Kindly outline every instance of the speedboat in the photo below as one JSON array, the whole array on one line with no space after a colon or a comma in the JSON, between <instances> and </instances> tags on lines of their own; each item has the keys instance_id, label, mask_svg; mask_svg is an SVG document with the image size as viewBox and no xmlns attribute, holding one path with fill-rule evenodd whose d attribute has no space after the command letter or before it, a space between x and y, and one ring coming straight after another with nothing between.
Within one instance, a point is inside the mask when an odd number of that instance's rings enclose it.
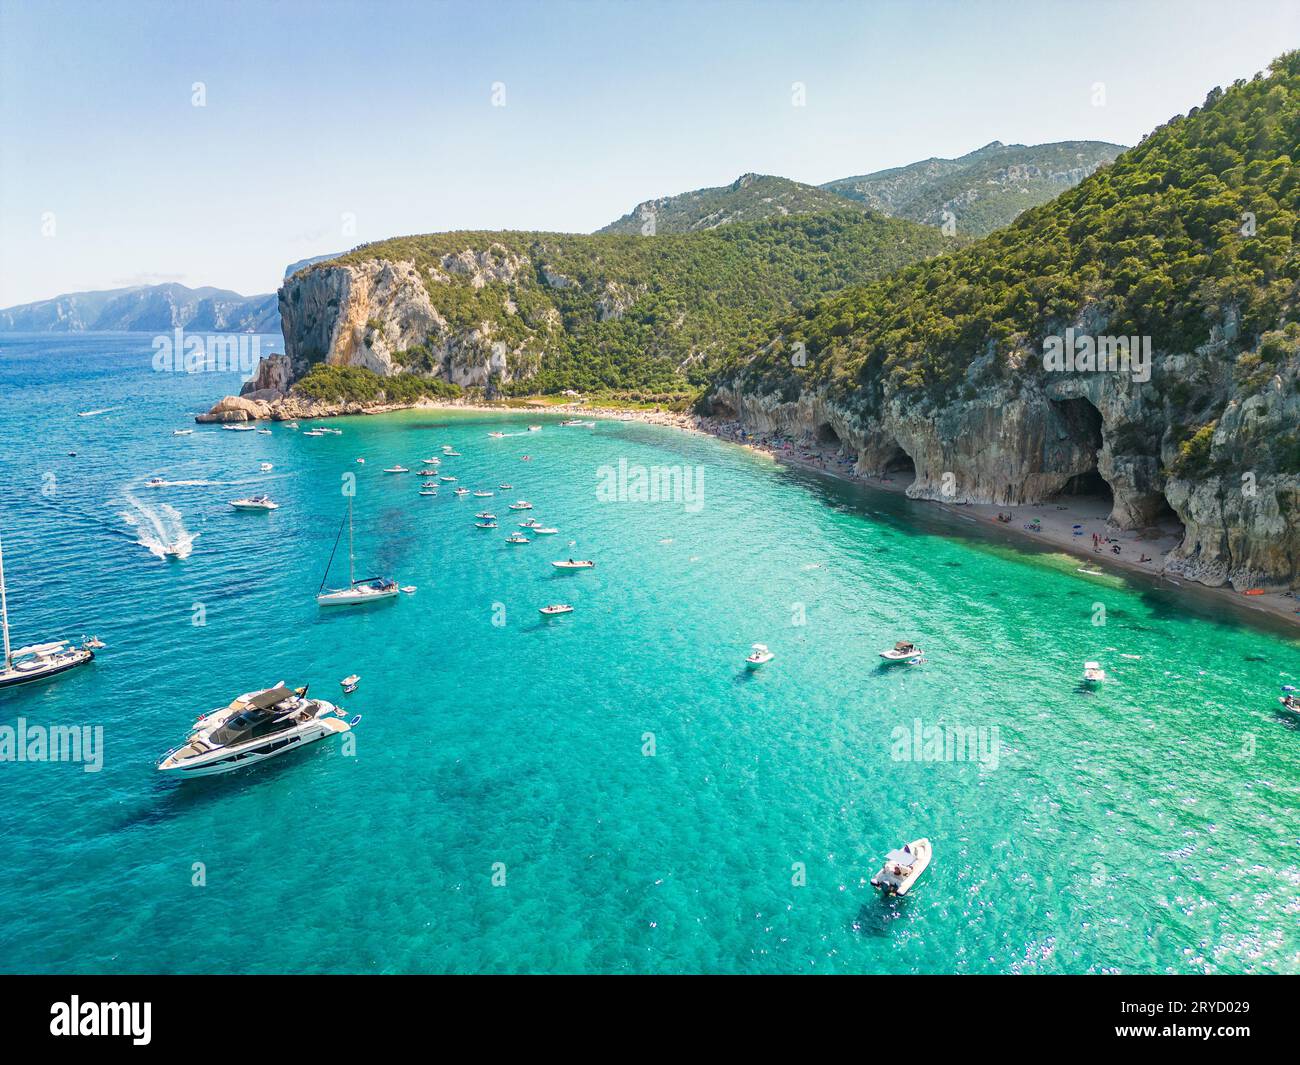
<instances>
[{"instance_id":1,"label":"speedboat","mask_svg":"<svg viewBox=\"0 0 1300 1065\"><path fill-rule=\"evenodd\" d=\"M929 839L922 838L911 842L887 854L882 868L870 881L871 885L878 888L887 895L891 894L901 896L905 895L928 866L933 855Z\"/></svg>"},{"instance_id":2,"label":"speedboat","mask_svg":"<svg viewBox=\"0 0 1300 1065\"><path fill-rule=\"evenodd\" d=\"M528 431L533 432L540 431L543 427L540 425L528 425Z\"/></svg>"},{"instance_id":3,"label":"speedboat","mask_svg":"<svg viewBox=\"0 0 1300 1065\"><path fill-rule=\"evenodd\" d=\"M1094 685L1106 682L1106 675L1104 670L1098 662L1092 661L1084 662L1083 683L1087 685Z\"/></svg>"},{"instance_id":4,"label":"speedboat","mask_svg":"<svg viewBox=\"0 0 1300 1065\"><path fill-rule=\"evenodd\" d=\"M445 450L443 455L450 457L460 457L460 453L456 451L452 450Z\"/></svg>"},{"instance_id":5,"label":"speedboat","mask_svg":"<svg viewBox=\"0 0 1300 1065\"><path fill-rule=\"evenodd\" d=\"M483 520L495 520L496 515L489 512L480 512L475 515L476 518Z\"/></svg>"},{"instance_id":6,"label":"speedboat","mask_svg":"<svg viewBox=\"0 0 1300 1065\"><path fill-rule=\"evenodd\" d=\"M774 657L774 655L765 644L757 643L752 645L752 653L745 659L746 667L750 670L754 670L771 661Z\"/></svg>"},{"instance_id":7,"label":"speedboat","mask_svg":"<svg viewBox=\"0 0 1300 1065\"><path fill-rule=\"evenodd\" d=\"M256 431L257 427L255 425L243 424L222 424L221 429L228 431L236 431L243 432Z\"/></svg>"},{"instance_id":8,"label":"speedboat","mask_svg":"<svg viewBox=\"0 0 1300 1065\"><path fill-rule=\"evenodd\" d=\"M258 428L257 432L264 435L272 435L272 430L268 428Z\"/></svg>"},{"instance_id":9,"label":"speedboat","mask_svg":"<svg viewBox=\"0 0 1300 1065\"><path fill-rule=\"evenodd\" d=\"M438 457L430 457L420 460L425 466L439 465L442 460Z\"/></svg>"},{"instance_id":10,"label":"speedboat","mask_svg":"<svg viewBox=\"0 0 1300 1065\"><path fill-rule=\"evenodd\" d=\"M498 527L498 523L494 520L487 520L474 523L478 529L494 529Z\"/></svg>"},{"instance_id":11,"label":"speedboat","mask_svg":"<svg viewBox=\"0 0 1300 1065\"><path fill-rule=\"evenodd\" d=\"M526 544L532 542L519 533L514 533L505 539L507 543L516 544Z\"/></svg>"},{"instance_id":12,"label":"speedboat","mask_svg":"<svg viewBox=\"0 0 1300 1065\"><path fill-rule=\"evenodd\" d=\"M522 528L535 528L540 524L535 518L530 518L517 524Z\"/></svg>"},{"instance_id":13,"label":"speedboat","mask_svg":"<svg viewBox=\"0 0 1300 1065\"><path fill-rule=\"evenodd\" d=\"M554 616L573 612L573 606L566 604L552 604L539 608L539 613L545 616Z\"/></svg>"},{"instance_id":14,"label":"speedboat","mask_svg":"<svg viewBox=\"0 0 1300 1065\"><path fill-rule=\"evenodd\" d=\"M494 431L487 434L491 438L502 438L506 435L503 433L498 431Z\"/></svg>"},{"instance_id":15,"label":"speedboat","mask_svg":"<svg viewBox=\"0 0 1300 1065\"><path fill-rule=\"evenodd\" d=\"M428 468L418 471L417 476L428 479L429 478L436 478L438 475L438 471L436 467Z\"/></svg>"},{"instance_id":16,"label":"speedboat","mask_svg":"<svg viewBox=\"0 0 1300 1065\"><path fill-rule=\"evenodd\" d=\"M443 482L450 483L456 482L457 478L452 475L442 475L438 478Z\"/></svg>"},{"instance_id":17,"label":"speedboat","mask_svg":"<svg viewBox=\"0 0 1300 1065\"><path fill-rule=\"evenodd\" d=\"M583 421L579 419L569 419L559 423L563 427L575 427L584 425Z\"/></svg>"},{"instance_id":18,"label":"speedboat","mask_svg":"<svg viewBox=\"0 0 1300 1065\"><path fill-rule=\"evenodd\" d=\"M893 648L880 652L880 657L888 664L894 664L902 662L912 662L923 654L922 650L909 641L898 641Z\"/></svg>"},{"instance_id":19,"label":"speedboat","mask_svg":"<svg viewBox=\"0 0 1300 1065\"><path fill-rule=\"evenodd\" d=\"M403 474L409 472L409 469L400 465L396 465L385 469L382 471L387 474Z\"/></svg>"},{"instance_id":20,"label":"speedboat","mask_svg":"<svg viewBox=\"0 0 1300 1065\"><path fill-rule=\"evenodd\" d=\"M181 436L190 435L195 431L192 429L181 429L177 430L173 430L172 435L175 436Z\"/></svg>"},{"instance_id":21,"label":"speedboat","mask_svg":"<svg viewBox=\"0 0 1300 1065\"><path fill-rule=\"evenodd\" d=\"M166 485L166 481L160 477L152 477L145 482L145 487L161 487Z\"/></svg>"},{"instance_id":22,"label":"speedboat","mask_svg":"<svg viewBox=\"0 0 1300 1065\"><path fill-rule=\"evenodd\" d=\"M514 510L529 510L533 509L533 505L527 501L521 500L509 505L509 509Z\"/></svg>"},{"instance_id":23,"label":"speedboat","mask_svg":"<svg viewBox=\"0 0 1300 1065\"><path fill-rule=\"evenodd\" d=\"M507 491L511 490L514 487L510 484L501 484L498 486L498 490Z\"/></svg>"},{"instance_id":24,"label":"speedboat","mask_svg":"<svg viewBox=\"0 0 1300 1065\"><path fill-rule=\"evenodd\" d=\"M356 690L360 680L359 675L353 674L340 681L341 688L345 694L351 694Z\"/></svg>"},{"instance_id":25,"label":"speedboat","mask_svg":"<svg viewBox=\"0 0 1300 1065\"><path fill-rule=\"evenodd\" d=\"M473 493L475 497L482 498L491 497L495 494L491 491L485 490L478 490Z\"/></svg>"},{"instance_id":26,"label":"speedboat","mask_svg":"<svg viewBox=\"0 0 1300 1065\"><path fill-rule=\"evenodd\" d=\"M1283 685L1281 689L1283 693L1278 699L1284 709L1296 714L1300 715L1300 694L1297 694L1297 688L1290 685Z\"/></svg>"},{"instance_id":27,"label":"speedboat","mask_svg":"<svg viewBox=\"0 0 1300 1065\"><path fill-rule=\"evenodd\" d=\"M425 497L436 497L438 493L436 489L422 488L418 494Z\"/></svg>"},{"instance_id":28,"label":"speedboat","mask_svg":"<svg viewBox=\"0 0 1300 1065\"><path fill-rule=\"evenodd\" d=\"M249 497L230 501L230 505L237 510L248 511L258 511L267 512L278 509L279 505L265 495L257 495Z\"/></svg>"},{"instance_id":29,"label":"speedboat","mask_svg":"<svg viewBox=\"0 0 1300 1065\"><path fill-rule=\"evenodd\" d=\"M553 561L552 564L554 568L565 570L571 570L590 569L595 567L596 563L591 560L581 560L567 559L569 560Z\"/></svg>"},{"instance_id":30,"label":"speedboat","mask_svg":"<svg viewBox=\"0 0 1300 1065\"><path fill-rule=\"evenodd\" d=\"M469 489L463 487L459 487L455 489L454 494L459 497L468 496L470 493Z\"/></svg>"},{"instance_id":31,"label":"speedboat","mask_svg":"<svg viewBox=\"0 0 1300 1065\"><path fill-rule=\"evenodd\" d=\"M533 531L534 535L550 535L558 533L558 529L538 526L533 526Z\"/></svg>"},{"instance_id":32,"label":"speedboat","mask_svg":"<svg viewBox=\"0 0 1300 1065\"><path fill-rule=\"evenodd\" d=\"M420 487L423 489L432 489L436 490L438 487L437 481L426 481L421 483Z\"/></svg>"},{"instance_id":33,"label":"speedboat","mask_svg":"<svg viewBox=\"0 0 1300 1065\"><path fill-rule=\"evenodd\" d=\"M321 437L327 434L322 430L314 428L301 433L303 436L310 437Z\"/></svg>"},{"instance_id":34,"label":"speedboat","mask_svg":"<svg viewBox=\"0 0 1300 1065\"><path fill-rule=\"evenodd\" d=\"M282 685L241 695L225 707L214 710L197 718L185 742L169 751L156 763L158 771L178 777L197 777L221 774L257 763L328 737L348 732L361 720L359 715L348 722L343 709L323 700L308 699L306 686L292 690Z\"/></svg>"},{"instance_id":35,"label":"speedboat","mask_svg":"<svg viewBox=\"0 0 1300 1065\"><path fill-rule=\"evenodd\" d=\"M260 468L261 472L269 472L273 469L273 465L268 462L264 462L260 464Z\"/></svg>"}]
</instances>

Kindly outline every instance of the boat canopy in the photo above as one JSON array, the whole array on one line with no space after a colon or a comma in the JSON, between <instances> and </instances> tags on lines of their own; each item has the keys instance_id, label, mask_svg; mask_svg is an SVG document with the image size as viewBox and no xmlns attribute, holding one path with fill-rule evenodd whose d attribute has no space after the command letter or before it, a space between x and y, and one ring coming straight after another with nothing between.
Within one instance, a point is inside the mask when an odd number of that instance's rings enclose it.
<instances>
[{"instance_id":1,"label":"boat canopy","mask_svg":"<svg viewBox=\"0 0 1300 1065\"><path fill-rule=\"evenodd\" d=\"M912 649L914 645L909 641L898 641L895 645L895 650L900 651L906 651Z\"/></svg>"},{"instance_id":2,"label":"boat canopy","mask_svg":"<svg viewBox=\"0 0 1300 1065\"><path fill-rule=\"evenodd\" d=\"M904 848L899 848L892 851L887 854L885 859L887 863L910 867L916 859L916 854Z\"/></svg>"},{"instance_id":3,"label":"boat canopy","mask_svg":"<svg viewBox=\"0 0 1300 1065\"><path fill-rule=\"evenodd\" d=\"M1093 661L1086 661L1084 664L1085 669L1100 669L1101 667L1099 662Z\"/></svg>"},{"instance_id":4,"label":"boat canopy","mask_svg":"<svg viewBox=\"0 0 1300 1065\"><path fill-rule=\"evenodd\" d=\"M16 657L28 655L46 655L55 653L67 646L67 641L54 641L17 649L11 652L12 657Z\"/></svg>"},{"instance_id":5,"label":"boat canopy","mask_svg":"<svg viewBox=\"0 0 1300 1065\"><path fill-rule=\"evenodd\" d=\"M245 704L246 709L263 709L272 707L294 696L295 692L283 686L279 686L256 695Z\"/></svg>"}]
</instances>

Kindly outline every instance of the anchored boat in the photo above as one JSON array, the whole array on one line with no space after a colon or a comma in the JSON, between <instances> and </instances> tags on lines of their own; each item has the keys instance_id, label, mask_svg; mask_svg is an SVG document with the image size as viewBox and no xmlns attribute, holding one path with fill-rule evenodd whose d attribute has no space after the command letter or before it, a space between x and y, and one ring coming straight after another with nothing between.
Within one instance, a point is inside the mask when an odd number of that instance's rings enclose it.
<instances>
[{"instance_id":1,"label":"anchored boat","mask_svg":"<svg viewBox=\"0 0 1300 1065\"><path fill-rule=\"evenodd\" d=\"M349 584L347 588L325 590L325 585L343 530L341 526L316 598L317 603L321 606L349 606L380 601L396 597L400 590L396 581L383 577L355 578L355 564L352 496L349 496L346 523L349 534Z\"/></svg>"},{"instance_id":2,"label":"anchored boat","mask_svg":"<svg viewBox=\"0 0 1300 1065\"><path fill-rule=\"evenodd\" d=\"M888 664L894 664L902 662L911 662L922 656L923 652L909 641L898 641L893 648L880 652L880 657Z\"/></svg>"},{"instance_id":3,"label":"anchored boat","mask_svg":"<svg viewBox=\"0 0 1300 1065\"><path fill-rule=\"evenodd\" d=\"M196 777L222 774L257 763L328 737L348 732L361 720L359 715L350 722L343 720L346 711L326 701L308 699L306 686L291 691L281 683L275 687L241 695L226 706L200 716L185 741L165 754L157 763L157 771L180 777ZM351 677L343 682L345 690L349 681L355 683L359 678Z\"/></svg>"},{"instance_id":4,"label":"anchored boat","mask_svg":"<svg viewBox=\"0 0 1300 1065\"><path fill-rule=\"evenodd\" d=\"M869 882L884 893L901 896L905 895L928 866L932 855L930 840L924 838L908 843L886 855L883 867Z\"/></svg>"},{"instance_id":5,"label":"anchored boat","mask_svg":"<svg viewBox=\"0 0 1300 1065\"><path fill-rule=\"evenodd\" d=\"M0 623L3 629L3 663L0 667L0 689L49 678L90 662L94 657L94 650L105 647L104 643L93 637L84 638L80 647L65 641L51 641L11 650L2 550L0 548Z\"/></svg>"},{"instance_id":6,"label":"anchored boat","mask_svg":"<svg viewBox=\"0 0 1300 1065\"><path fill-rule=\"evenodd\" d=\"M754 643L752 646L752 652L745 660L747 668L752 671L771 661L775 656L766 645L761 643Z\"/></svg>"}]
</instances>

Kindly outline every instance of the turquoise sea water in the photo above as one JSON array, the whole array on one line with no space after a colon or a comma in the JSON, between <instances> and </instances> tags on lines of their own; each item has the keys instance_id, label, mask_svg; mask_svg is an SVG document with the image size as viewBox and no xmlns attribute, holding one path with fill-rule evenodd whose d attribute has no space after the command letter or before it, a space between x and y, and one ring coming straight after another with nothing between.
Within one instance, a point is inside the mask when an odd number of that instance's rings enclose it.
<instances>
[{"instance_id":1,"label":"turquoise sea water","mask_svg":"<svg viewBox=\"0 0 1300 1065\"><path fill-rule=\"evenodd\" d=\"M0 724L103 725L106 758L99 774L68 764L0 763L0 967L7 971L202 972L905 972L1300 972L1300 723L1279 712L1277 686L1300 681L1300 642L1287 632L1249 626L1208 600L1076 573L1078 562L1015 545L916 504L785 469L715 440L625 422L561 429L554 417L425 412L335 421L343 436L171 431L239 384L237 375L153 373L149 336L0 338L0 523L16 642L96 632L109 645L93 665L45 685L0 693ZM364 679L343 705L362 716L353 758L329 740L251 771L178 785L152 770L199 712L281 679L333 700L350 672ZM325 612L312 601L345 508L339 478L355 472L358 566L419 588L385 607ZM380 472L436 453L447 442L463 454L443 464L469 488L509 482L560 535L511 548L508 500L417 496L417 478ZM598 468L628 464L703 468L703 507L597 500ZM896 761L894 729L916 723L996 729L998 761ZM925 834L936 857L910 897L883 903L866 883L886 849ZM923 665L881 670L875 653L905 635L927 649ZM139 544L155 536L193 539L189 558L165 563ZM283 504L271 515L234 513L226 500L260 490ZM1101 659L1112 680L1095 696L1075 684L1085 658ZM777 658L754 676L741 667L752 641L769 643ZM548 562L569 555L598 559L595 572L559 575ZM576 613L542 623L537 606L563 599ZM471 515L491 502L502 528L477 531Z\"/></svg>"}]
</instances>

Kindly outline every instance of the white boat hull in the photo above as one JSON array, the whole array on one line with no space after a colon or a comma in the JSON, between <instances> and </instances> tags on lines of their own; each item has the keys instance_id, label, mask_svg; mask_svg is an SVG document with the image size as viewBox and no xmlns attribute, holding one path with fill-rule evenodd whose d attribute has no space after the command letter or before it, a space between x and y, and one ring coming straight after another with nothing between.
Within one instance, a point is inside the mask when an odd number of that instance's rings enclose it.
<instances>
[{"instance_id":1,"label":"white boat hull","mask_svg":"<svg viewBox=\"0 0 1300 1065\"><path fill-rule=\"evenodd\" d=\"M166 776L188 778L220 775L257 764L330 736L350 730L346 722L336 719L318 719L277 740L276 746L260 751L253 749L255 745L245 745L246 749L220 749L202 757L189 759L171 766L159 765L158 771Z\"/></svg>"},{"instance_id":2,"label":"white boat hull","mask_svg":"<svg viewBox=\"0 0 1300 1065\"><path fill-rule=\"evenodd\" d=\"M83 649L66 653L51 661L42 662L25 669L18 668L0 669L0 688L14 687L20 685L49 679L92 661L94 657L93 651Z\"/></svg>"},{"instance_id":3,"label":"white boat hull","mask_svg":"<svg viewBox=\"0 0 1300 1065\"><path fill-rule=\"evenodd\" d=\"M871 879L871 884L888 894L905 896L928 866L932 856L932 849L929 839L924 838L909 842L909 847L916 856L912 866L900 878L883 870Z\"/></svg>"},{"instance_id":4,"label":"white boat hull","mask_svg":"<svg viewBox=\"0 0 1300 1065\"><path fill-rule=\"evenodd\" d=\"M379 590L345 589L321 594L316 597L317 603L321 606L352 606L381 601L393 598L399 594L400 588L394 587L390 589Z\"/></svg>"}]
</instances>

